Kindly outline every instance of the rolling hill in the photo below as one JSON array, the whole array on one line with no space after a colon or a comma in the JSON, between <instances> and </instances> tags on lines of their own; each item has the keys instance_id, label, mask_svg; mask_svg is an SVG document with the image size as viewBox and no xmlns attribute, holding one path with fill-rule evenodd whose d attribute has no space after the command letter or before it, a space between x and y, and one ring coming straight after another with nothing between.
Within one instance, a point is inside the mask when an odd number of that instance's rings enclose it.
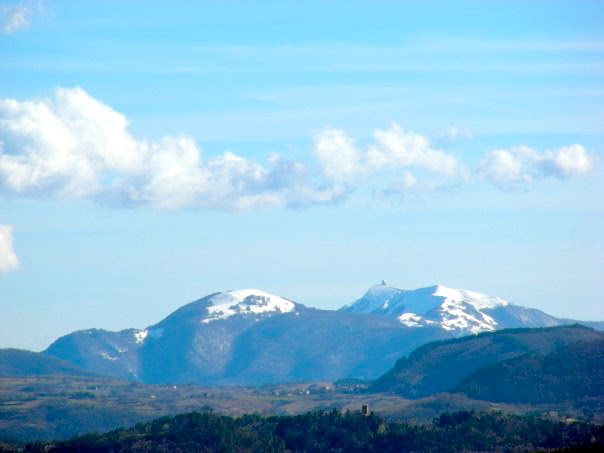
<instances>
[{"instance_id":1,"label":"rolling hill","mask_svg":"<svg viewBox=\"0 0 604 453\"><path fill-rule=\"evenodd\" d=\"M90 376L92 373L81 368L68 361L44 354L24 350L14 349L0 349L0 376L20 376L43 375L57 375Z\"/></svg>"},{"instance_id":2,"label":"rolling hill","mask_svg":"<svg viewBox=\"0 0 604 453\"><path fill-rule=\"evenodd\" d=\"M465 378L454 388L454 392L461 392L475 399L497 402L539 404L569 401L576 405L578 401L586 406L590 406L590 400L604 399L604 337L572 344L545 355L530 353L496 363L478 370Z\"/></svg>"},{"instance_id":3,"label":"rolling hill","mask_svg":"<svg viewBox=\"0 0 604 453\"><path fill-rule=\"evenodd\" d=\"M371 387L371 391L387 391L411 398L417 398L454 389L472 389L473 383L485 383L484 374L493 375L506 361L517 358L519 364L528 353L534 356L547 356L580 342L600 341L604 340L604 333L579 325L570 325L557 327L530 329L511 329L465 337L457 339L430 343L418 348L409 355L398 360L393 368L375 381ZM526 379L541 379L541 374L537 368L533 368L534 374L528 373ZM476 371L475 381L469 381L462 387L456 387ZM500 381L502 386L509 385L512 393L515 389L511 386L512 380L508 381L502 376ZM481 394L478 386L472 395ZM488 373L484 370L496 370Z\"/></svg>"}]
</instances>

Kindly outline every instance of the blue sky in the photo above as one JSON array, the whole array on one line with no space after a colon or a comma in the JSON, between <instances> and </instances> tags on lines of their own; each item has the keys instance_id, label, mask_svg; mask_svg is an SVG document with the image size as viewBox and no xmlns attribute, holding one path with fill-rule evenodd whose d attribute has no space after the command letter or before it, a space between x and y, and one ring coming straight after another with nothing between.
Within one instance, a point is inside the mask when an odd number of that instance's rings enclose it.
<instances>
[{"instance_id":1,"label":"blue sky","mask_svg":"<svg viewBox=\"0 0 604 453\"><path fill-rule=\"evenodd\" d=\"M359 297L369 287L385 278L391 285L408 289L439 283L501 296L516 304L540 308L554 315L585 319L604 319L600 290L604 275L604 170L602 166L604 127L604 7L598 2L116 2L28 1L0 2L0 276L0 347L44 348L59 335L91 326L113 329L147 326L181 305L211 292L255 286L315 307L336 308Z\"/></svg>"}]
</instances>

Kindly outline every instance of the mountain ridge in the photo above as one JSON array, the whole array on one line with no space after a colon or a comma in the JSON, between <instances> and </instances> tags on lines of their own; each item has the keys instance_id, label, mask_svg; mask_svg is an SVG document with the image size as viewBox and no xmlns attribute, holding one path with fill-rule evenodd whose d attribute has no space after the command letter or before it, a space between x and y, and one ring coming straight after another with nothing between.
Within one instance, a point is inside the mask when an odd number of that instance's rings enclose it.
<instances>
[{"instance_id":1,"label":"mountain ridge","mask_svg":"<svg viewBox=\"0 0 604 453\"><path fill-rule=\"evenodd\" d=\"M412 290L404 290L388 286L384 281L379 285L373 286L359 299L352 303L341 307L341 311L352 313L362 313L395 318L408 327L420 327L428 325L438 325L444 329L461 335L468 334L475 334L485 331L492 331L505 328L554 326L578 322L574 320L557 318L537 309L515 305L500 297L487 295L474 291L450 288L439 284ZM601 327L599 322L586 322L594 327Z\"/></svg>"},{"instance_id":2,"label":"mountain ridge","mask_svg":"<svg viewBox=\"0 0 604 453\"><path fill-rule=\"evenodd\" d=\"M324 310L307 307L291 300L256 289L236 290L213 293L182 306L158 322L143 329L126 329L115 333L95 328L74 332L57 339L43 353L69 361L87 370L111 377L151 383L192 383L212 385L232 384L251 385L304 380L333 380L348 377L374 379L386 372L399 357L428 342L508 327L540 327L560 324L564 322L542 312L513 305L502 299L470 291L456 290L439 285L410 291L399 290L383 284L370 289L375 300L354 303L339 310ZM405 311L410 306L421 314ZM393 302L390 307L383 305L389 301Z\"/></svg>"}]
</instances>

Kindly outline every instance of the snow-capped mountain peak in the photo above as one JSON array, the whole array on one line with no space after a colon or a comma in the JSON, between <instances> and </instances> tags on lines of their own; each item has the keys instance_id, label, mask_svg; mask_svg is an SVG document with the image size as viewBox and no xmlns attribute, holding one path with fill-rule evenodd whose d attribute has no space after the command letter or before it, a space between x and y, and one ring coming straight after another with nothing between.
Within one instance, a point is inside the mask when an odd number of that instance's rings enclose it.
<instances>
[{"instance_id":1,"label":"snow-capped mountain peak","mask_svg":"<svg viewBox=\"0 0 604 453\"><path fill-rule=\"evenodd\" d=\"M258 289L244 289L240 290L233 290L217 294L208 299L207 316L200 322L207 323L220 319L225 319L235 315L252 314L285 313L295 311L295 304L289 300L266 292Z\"/></svg>"},{"instance_id":2,"label":"snow-capped mountain peak","mask_svg":"<svg viewBox=\"0 0 604 453\"><path fill-rule=\"evenodd\" d=\"M388 307L390 300L391 300L403 291L399 289L388 286L383 280L382 283L369 288L362 298L347 306L348 310L344 310L353 313L372 313L377 310Z\"/></svg>"},{"instance_id":3,"label":"snow-capped mountain peak","mask_svg":"<svg viewBox=\"0 0 604 453\"><path fill-rule=\"evenodd\" d=\"M498 297L493 297L472 291L449 288L442 285L438 285L412 290L403 290L391 287L383 283L368 290L363 297L352 304L342 308L342 311L386 316L395 318L408 327L437 326L445 330L466 333L475 333L496 330L498 323L488 312L498 308L509 306L508 302Z\"/></svg>"}]
</instances>

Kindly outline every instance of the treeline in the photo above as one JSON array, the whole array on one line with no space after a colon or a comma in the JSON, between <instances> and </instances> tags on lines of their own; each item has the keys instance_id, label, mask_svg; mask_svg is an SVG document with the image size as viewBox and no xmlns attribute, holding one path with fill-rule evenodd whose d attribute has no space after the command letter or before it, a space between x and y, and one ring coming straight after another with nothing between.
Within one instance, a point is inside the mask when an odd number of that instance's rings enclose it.
<instances>
[{"instance_id":1,"label":"treeline","mask_svg":"<svg viewBox=\"0 0 604 453\"><path fill-rule=\"evenodd\" d=\"M266 417L251 415L235 418L208 413L192 413L171 417L164 417L126 429L120 429L104 434L89 434L66 441L32 443L25 446L26 452L242 452L387 452L514 451L573 449L604 451L604 426L583 423L568 423L535 417L493 413L477 413L469 411L441 415L430 424L422 425L387 421L375 415L364 416L356 412L341 413L335 410L327 413L313 413L295 416Z\"/></svg>"}]
</instances>

